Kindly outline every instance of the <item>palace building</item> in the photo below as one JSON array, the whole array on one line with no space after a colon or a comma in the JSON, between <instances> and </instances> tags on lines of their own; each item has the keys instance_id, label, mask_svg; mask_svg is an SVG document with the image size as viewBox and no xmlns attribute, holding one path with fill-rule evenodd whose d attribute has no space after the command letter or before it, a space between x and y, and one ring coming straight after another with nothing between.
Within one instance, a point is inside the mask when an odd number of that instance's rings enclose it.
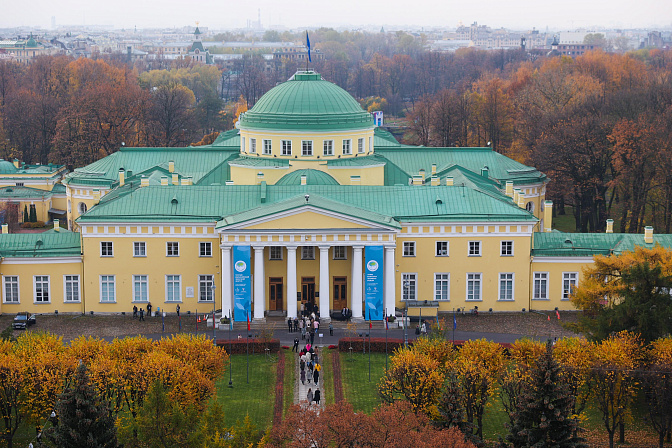
<instances>
[{"instance_id":1,"label":"palace building","mask_svg":"<svg viewBox=\"0 0 672 448\"><path fill-rule=\"evenodd\" d=\"M545 200L546 175L487 148L433 148L402 145L387 131L375 127L373 119L347 92L309 70L270 90L239 121L235 129L222 133L212 145L182 148L122 148L117 152L65 175L58 186L45 187L42 201L54 200L47 210L65 207L66 215L51 231L38 234L7 234L6 226L0 238L0 273L2 277L0 312L121 313L151 302L155 310L205 312L216 307L239 322L274 315L294 316L314 306L322 319L347 306L355 319L379 320L407 304L428 304L422 315L477 308L482 311L571 310L569 295L595 254L609 254L657 243L672 247L672 237L647 231L646 235L601 234L567 234L552 230L552 202ZM15 191L11 174L0 175L0 201ZM63 206L54 202L64 193ZM62 167L51 167L63 176Z\"/></svg>"}]
</instances>

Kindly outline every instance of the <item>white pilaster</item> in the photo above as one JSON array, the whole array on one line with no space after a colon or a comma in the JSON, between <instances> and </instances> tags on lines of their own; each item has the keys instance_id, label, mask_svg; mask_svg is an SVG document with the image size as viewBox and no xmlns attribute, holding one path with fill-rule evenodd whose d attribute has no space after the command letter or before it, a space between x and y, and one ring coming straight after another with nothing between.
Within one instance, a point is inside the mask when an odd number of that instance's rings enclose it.
<instances>
[{"instance_id":1,"label":"white pilaster","mask_svg":"<svg viewBox=\"0 0 672 448\"><path fill-rule=\"evenodd\" d=\"M265 284L264 261L264 246L254 246L255 257L254 262L254 310L253 315L254 319L260 320L264 319L265 303L264 284Z\"/></svg>"},{"instance_id":2,"label":"white pilaster","mask_svg":"<svg viewBox=\"0 0 672 448\"><path fill-rule=\"evenodd\" d=\"M395 293L396 289L395 282L395 246L389 247L385 246L384 273L384 280L385 284L384 289L384 306L386 310L386 316L394 315L395 305Z\"/></svg>"},{"instance_id":3,"label":"white pilaster","mask_svg":"<svg viewBox=\"0 0 672 448\"><path fill-rule=\"evenodd\" d=\"M351 305L352 315L353 319L362 319L362 301L363 287L362 283L363 267L363 246L353 246L352 277Z\"/></svg>"},{"instance_id":4,"label":"white pilaster","mask_svg":"<svg viewBox=\"0 0 672 448\"><path fill-rule=\"evenodd\" d=\"M292 318L297 317L297 286L296 263L296 254L297 246L287 246L287 294L286 298L287 316Z\"/></svg>"},{"instance_id":5,"label":"white pilaster","mask_svg":"<svg viewBox=\"0 0 672 448\"><path fill-rule=\"evenodd\" d=\"M329 254L329 246L319 246L320 256L319 299L319 313L321 319L329 319L330 317L329 311L330 297Z\"/></svg>"},{"instance_id":6,"label":"white pilaster","mask_svg":"<svg viewBox=\"0 0 672 448\"><path fill-rule=\"evenodd\" d=\"M232 258L232 246L223 246L221 252L222 260L221 264L222 270L222 277L221 275L222 282L221 286L222 304L222 312L230 318L233 318L231 313L234 308L233 299Z\"/></svg>"}]
</instances>

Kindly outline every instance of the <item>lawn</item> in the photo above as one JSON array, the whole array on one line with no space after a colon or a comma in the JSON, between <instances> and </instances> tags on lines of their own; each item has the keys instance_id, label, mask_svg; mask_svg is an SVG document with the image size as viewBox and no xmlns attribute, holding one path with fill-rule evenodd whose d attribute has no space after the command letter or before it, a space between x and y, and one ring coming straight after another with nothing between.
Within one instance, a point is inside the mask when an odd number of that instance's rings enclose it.
<instances>
[{"instance_id":1,"label":"lawn","mask_svg":"<svg viewBox=\"0 0 672 448\"><path fill-rule=\"evenodd\" d=\"M294 389L296 378L296 365L297 359L296 355L293 351L285 350L285 368L283 390L283 416L287 413L288 409L294 404Z\"/></svg>"},{"instance_id":2,"label":"lawn","mask_svg":"<svg viewBox=\"0 0 672 448\"><path fill-rule=\"evenodd\" d=\"M369 354L355 353L351 354L347 353L340 353L344 399L351 404L356 412L360 412L371 413L381 402L377 388L380 379L383 375L385 370L385 361L386 355L383 353L370 353L370 359L371 363L369 380Z\"/></svg>"},{"instance_id":3,"label":"lawn","mask_svg":"<svg viewBox=\"0 0 672 448\"><path fill-rule=\"evenodd\" d=\"M323 382L324 401L327 406L335 403L334 382L332 356L333 350L322 348L319 353L319 361L322 366L321 378Z\"/></svg>"}]
</instances>

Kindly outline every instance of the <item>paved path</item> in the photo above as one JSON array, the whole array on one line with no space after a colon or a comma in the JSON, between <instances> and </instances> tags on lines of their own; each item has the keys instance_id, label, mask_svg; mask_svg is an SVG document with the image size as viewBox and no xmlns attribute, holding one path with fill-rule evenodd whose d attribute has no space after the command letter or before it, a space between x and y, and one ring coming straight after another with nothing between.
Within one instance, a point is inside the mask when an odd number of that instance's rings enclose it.
<instances>
[{"instance_id":1,"label":"paved path","mask_svg":"<svg viewBox=\"0 0 672 448\"><path fill-rule=\"evenodd\" d=\"M300 379L300 359L297 353L292 352L292 358L295 366L296 378L294 398L294 404L299 404L304 408L310 406L314 409L316 408L323 409L325 406L325 402L323 382L323 377L326 372L322 368L317 385L313 382L313 375L311 370L306 366L305 370L306 374L306 380L303 384ZM314 393L315 391L319 389L321 393L321 397L320 404L314 403L308 403L307 396L309 389ZM323 355L318 347L318 362L322 363L321 355Z\"/></svg>"}]
</instances>

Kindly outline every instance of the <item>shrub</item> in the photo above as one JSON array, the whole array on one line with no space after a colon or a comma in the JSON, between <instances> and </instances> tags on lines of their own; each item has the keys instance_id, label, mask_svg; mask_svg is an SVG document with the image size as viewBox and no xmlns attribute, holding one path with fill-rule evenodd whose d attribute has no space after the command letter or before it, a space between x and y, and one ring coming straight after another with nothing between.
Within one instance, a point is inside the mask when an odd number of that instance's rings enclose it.
<instances>
[{"instance_id":1,"label":"shrub","mask_svg":"<svg viewBox=\"0 0 672 448\"><path fill-rule=\"evenodd\" d=\"M267 342L256 339L249 339L249 346L246 339L234 340L230 341L226 339L217 339L217 346L224 348L228 352L231 346L231 354L243 354L247 353L249 347L249 353L263 354L267 347L271 353L278 353L280 350L280 343L278 339L273 339Z\"/></svg>"},{"instance_id":2,"label":"shrub","mask_svg":"<svg viewBox=\"0 0 672 448\"><path fill-rule=\"evenodd\" d=\"M342 352L349 352L350 346L355 352L369 349L369 338L343 338L339 340L338 350ZM386 338L370 338L370 348L371 352L376 352L385 353L386 349ZM403 345L403 339L397 339L387 338L387 349L388 353L392 353L395 350Z\"/></svg>"}]
</instances>

